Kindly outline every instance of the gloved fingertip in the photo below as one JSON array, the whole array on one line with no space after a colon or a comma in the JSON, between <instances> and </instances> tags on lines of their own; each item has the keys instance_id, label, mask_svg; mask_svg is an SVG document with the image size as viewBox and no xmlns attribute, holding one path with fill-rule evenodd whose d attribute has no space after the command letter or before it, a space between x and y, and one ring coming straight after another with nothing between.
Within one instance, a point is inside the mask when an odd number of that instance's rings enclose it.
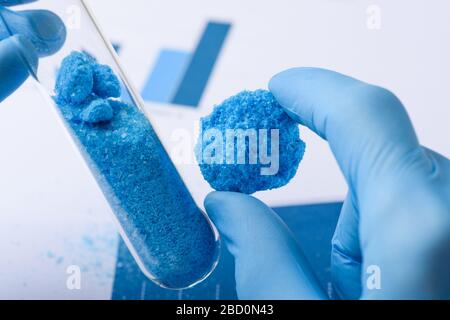
<instances>
[{"instance_id":1,"label":"gloved fingertip","mask_svg":"<svg viewBox=\"0 0 450 320\"><path fill-rule=\"evenodd\" d=\"M16 35L8 38L0 42L0 78L2 81L0 88L0 101L2 101L20 87L25 80L31 75L36 75L38 64L38 57L33 45L24 37Z\"/></svg>"},{"instance_id":2,"label":"gloved fingertip","mask_svg":"<svg viewBox=\"0 0 450 320\"><path fill-rule=\"evenodd\" d=\"M249 228L254 223L255 219L260 227L270 224L267 220L272 220L273 212L263 203L259 200L246 194L231 192L213 192L205 198L204 204L206 211L213 222L222 234L224 235L240 234L242 230Z\"/></svg>"},{"instance_id":3,"label":"gloved fingertip","mask_svg":"<svg viewBox=\"0 0 450 320\"><path fill-rule=\"evenodd\" d=\"M0 5L7 6L11 6L25 4L37 1L38 0L0 0Z\"/></svg>"},{"instance_id":4,"label":"gloved fingertip","mask_svg":"<svg viewBox=\"0 0 450 320\"><path fill-rule=\"evenodd\" d=\"M272 210L259 200L249 195L231 192L213 192L206 197L204 204L209 215L219 230L225 245L235 259L236 288L239 299L322 299L326 298L313 274L307 261L290 231L281 219Z\"/></svg>"},{"instance_id":5,"label":"gloved fingertip","mask_svg":"<svg viewBox=\"0 0 450 320\"><path fill-rule=\"evenodd\" d=\"M291 68L283 71L273 76L269 82L269 89L272 93L277 94L283 94L285 90L289 91L289 89L292 85L292 80L297 79L300 77L304 77L306 79L314 75L314 73L324 71L324 70L318 68L306 67L294 67L296 68Z\"/></svg>"},{"instance_id":6,"label":"gloved fingertip","mask_svg":"<svg viewBox=\"0 0 450 320\"><path fill-rule=\"evenodd\" d=\"M40 58L46 56L56 53L63 45L67 36L67 32L64 23L60 17L51 11L45 10L36 10L14 11L0 6L0 14L5 27L0 28L0 39L19 34L28 38L34 46Z\"/></svg>"},{"instance_id":7,"label":"gloved fingertip","mask_svg":"<svg viewBox=\"0 0 450 320\"><path fill-rule=\"evenodd\" d=\"M273 76L269 82L269 86L268 84L269 89L275 96L276 97L283 93L284 89L289 85L288 80L288 78L299 68L292 68L281 72Z\"/></svg>"},{"instance_id":8,"label":"gloved fingertip","mask_svg":"<svg viewBox=\"0 0 450 320\"><path fill-rule=\"evenodd\" d=\"M214 191L207 195L204 201L205 208L207 206L214 206L218 203L216 202L221 202L222 200L223 195L221 194L224 192Z\"/></svg>"}]
</instances>

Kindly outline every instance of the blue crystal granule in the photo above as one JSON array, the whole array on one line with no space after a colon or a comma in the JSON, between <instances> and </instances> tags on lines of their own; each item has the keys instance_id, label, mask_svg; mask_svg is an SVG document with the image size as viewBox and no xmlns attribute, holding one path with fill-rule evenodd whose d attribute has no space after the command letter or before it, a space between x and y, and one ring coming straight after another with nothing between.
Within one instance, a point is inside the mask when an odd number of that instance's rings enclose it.
<instances>
[{"instance_id":1,"label":"blue crystal granule","mask_svg":"<svg viewBox=\"0 0 450 320\"><path fill-rule=\"evenodd\" d=\"M266 90L258 90L256 91L244 91L229 98L219 105L215 106L211 114L201 119L201 133L195 149L196 157L205 180L217 191L230 191L251 194L259 191L268 190L284 186L295 176L305 151L305 143L301 140L298 124L287 115L270 92Z\"/></svg>"},{"instance_id":2,"label":"blue crystal granule","mask_svg":"<svg viewBox=\"0 0 450 320\"><path fill-rule=\"evenodd\" d=\"M127 244L131 243L138 256L138 260L150 277L155 278L162 285L173 288L181 288L189 286L209 273L217 258L217 248L216 237L208 221L195 204L146 117L134 104L127 103L120 99L121 93L120 82L110 67L100 64L91 56L82 52L73 52L63 60L57 79L55 100L69 128L98 181L123 229Z\"/></svg>"}]
</instances>

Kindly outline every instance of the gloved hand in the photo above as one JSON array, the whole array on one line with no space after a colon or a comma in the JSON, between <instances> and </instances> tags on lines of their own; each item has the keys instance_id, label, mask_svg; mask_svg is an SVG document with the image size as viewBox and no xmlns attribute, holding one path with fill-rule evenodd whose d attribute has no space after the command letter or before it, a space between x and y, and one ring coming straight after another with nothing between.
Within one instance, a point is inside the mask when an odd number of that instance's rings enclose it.
<instances>
[{"instance_id":1,"label":"gloved hand","mask_svg":"<svg viewBox=\"0 0 450 320\"><path fill-rule=\"evenodd\" d=\"M298 68L286 71L274 77L269 86L272 93L290 116L301 124L306 126L328 141L332 151L346 179L349 189L332 242L332 282L340 299L450 298L450 161L442 156L421 146L402 103L389 91L331 71L312 68ZM238 193L214 192L205 199L205 208L220 232L227 247L235 257L237 292L240 299L326 299L324 291L318 284L301 251L301 243L297 244L287 227L273 211L255 198ZM379 271L381 290L365 285Z\"/></svg>"},{"instance_id":2,"label":"gloved hand","mask_svg":"<svg viewBox=\"0 0 450 320\"><path fill-rule=\"evenodd\" d=\"M38 58L52 54L61 48L66 38L66 31L63 23L59 17L49 11L41 10L31 10L16 12L10 10L3 6L9 6L28 3L36 0L0 0L0 102L2 101L17 89L28 77L31 74L35 75L38 67Z\"/></svg>"}]
</instances>

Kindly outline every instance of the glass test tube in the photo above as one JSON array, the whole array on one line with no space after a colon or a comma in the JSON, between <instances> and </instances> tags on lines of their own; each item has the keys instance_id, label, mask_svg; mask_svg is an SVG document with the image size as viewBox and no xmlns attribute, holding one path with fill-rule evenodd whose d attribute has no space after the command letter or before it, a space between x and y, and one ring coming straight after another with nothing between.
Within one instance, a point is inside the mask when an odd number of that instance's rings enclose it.
<instances>
[{"instance_id":1,"label":"glass test tube","mask_svg":"<svg viewBox=\"0 0 450 320\"><path fill-rule=\"evenodd\" d=\"M149 278L163 287L175 289L190 287L205 279L214 269L218 262L220 249L219 233L205 214L198 208L143 111L141 99L135 92L121 68L111 44L106 40L85 0L41 0L33 4L25 6L25 9L41 9L51 11L61 17L67 27L67 36L64 46L56 54L41 60L36 77L38 81L38 86L48 98L49 102L57 109L61 119L107 199L118 225L120 234L143 273ZM120 121L108 127L94 128L78 123L73 123L55 101L55 83L58 70L64 58L74 51L86 52L102 64L110 66L121 82L122 90L119 100L127 105L127 112L120 115ZM4 23L8 25L9 17L3 18Z\"/></svg>"}]
</instances>

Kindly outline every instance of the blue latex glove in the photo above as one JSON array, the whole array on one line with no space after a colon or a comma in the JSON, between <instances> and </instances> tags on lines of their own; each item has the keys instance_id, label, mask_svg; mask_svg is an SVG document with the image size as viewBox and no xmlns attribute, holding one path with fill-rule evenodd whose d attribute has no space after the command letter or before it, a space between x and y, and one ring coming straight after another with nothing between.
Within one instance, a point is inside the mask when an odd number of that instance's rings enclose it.
<instances>
[{"instance_id":1,"label":"blue latex glove","mask_svg":"<svg viewBox=\"0 0 450 320\"><path fill-rule=\"evenodd\" d=\"M61 48L66 38L66 31L63 23L59 17L49 11L41 10L31 10L16 12L10 10L4 6L23 4L33 2L33 0L0 0L0 102L2 101L12 93L27 79L30 74L35 75L38 67L38 58L52 54Z\"/></svg>"},{"instance_id":2,"label":"blue latex glove","mask_svg":"<svg viewBox=\"0 0 450 320\"><path fill-rule=\"evenodd\" d=\"M332 243L332 275L334 287L339 297L345 299L450 298L450 161L442 156L421 146L402 103L389 91L331 71L312 68L299 68L286 71L274 77L270 83L270 90L291 117L327 140L349 186L349 190ZM301 243L297 244L286 226L271 209L253 197L235 193L214 192L205 199L206 210L222 234L224 242L235 258L238 297L242 299L322 299L327 297L317 282L301 251ZM381 290L366 284L378 267L380 272Z\"/></svg>"}]
</instances>

